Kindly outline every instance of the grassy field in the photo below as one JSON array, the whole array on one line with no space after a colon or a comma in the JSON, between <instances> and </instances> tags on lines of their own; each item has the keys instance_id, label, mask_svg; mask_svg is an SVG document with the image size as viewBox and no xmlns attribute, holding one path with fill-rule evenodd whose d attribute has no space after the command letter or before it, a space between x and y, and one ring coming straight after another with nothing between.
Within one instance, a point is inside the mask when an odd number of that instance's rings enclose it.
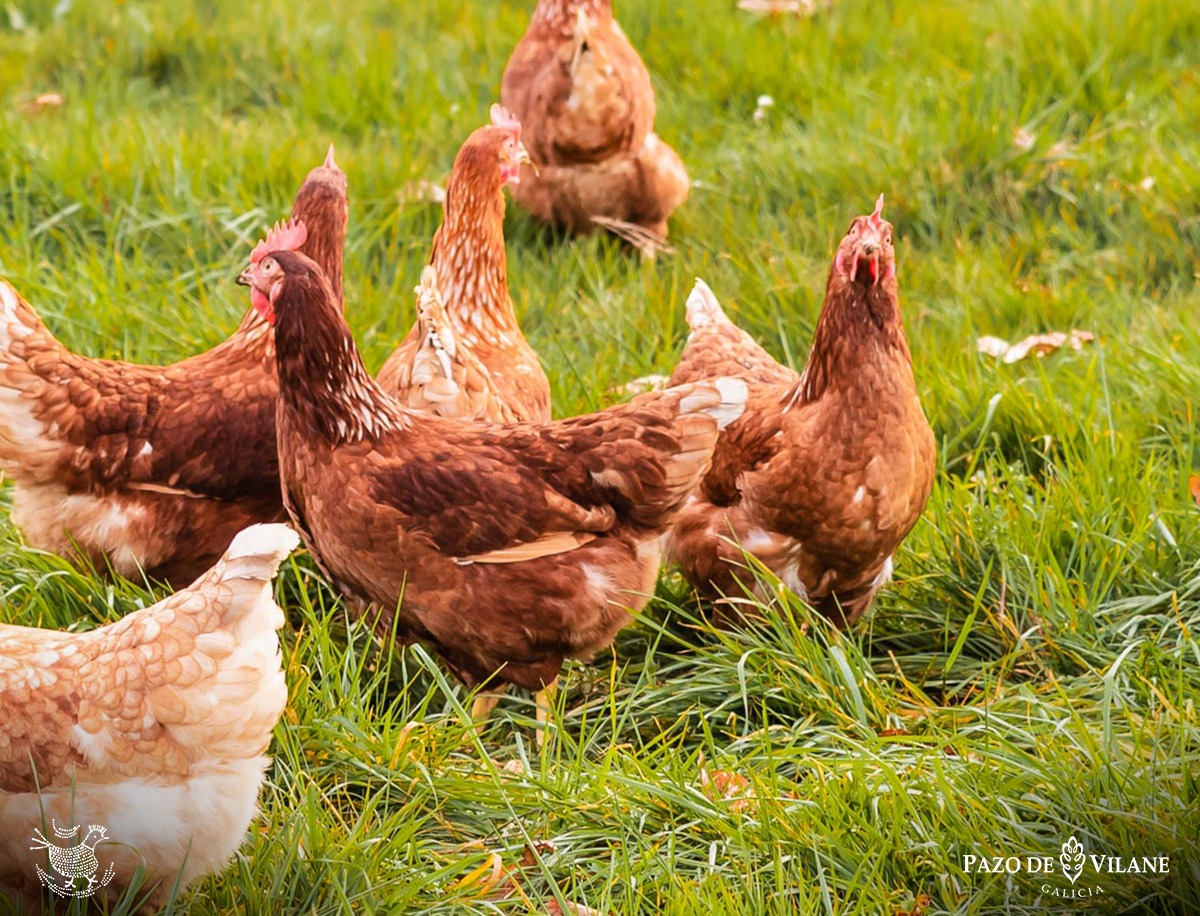
<instances>
[{"instance_id":1,"label":"grassy field","mask_svg":"<svg viewBox=\"0 0 1200 916\"><path fill-rule=\"evenodd\" d=\"M729 0L623 0L617 10L657 81L660 134L682 152L697 186L672 224L676 256L648 265L608 239L561 240L509 207L510 282L524 329L550 372L558 416L611 404L621 382L671 368L683 341L683 302L695 276L705 277L737 320L784 360L803 365L835 242L882 190L896 231L901 296L923 402L939 440L940 472L926 515L897 557L897 578L865 625L838 636L784 595L761 630L724 635L704 626L678 577L665 572L657 599L596 663L569 667L552 741L535 749L529 696L506 699L481 738L464 722L469 699L420 648L391 653L371 641L300 556L281 577L290 704L276 732L262 812L234 863L175 903L178 913L542 913L573 900L609 914L1200 912L1200 530L1187 479L1199 462L1200 1L843 2L813 20L752 18ZM461 140L485 119L508 54L526 24L531 2L362 0L178 3L15 0L0 7L0 267L67 345L89 354L165 363L220 342L236 325L248 298L233 282L251 243L287 207L300 180L333 140L353 194L346 267L348 316L371 367L378 366L411 323L414 286L440 216L419 185L443 180ZM155 599L134 583L105 584L25 547L0 511L0 621L92 627ZM1039 876L963 874L964 854L1054 856L1073 834L1094 854L1172 856L1166 879L1101 875L1102 894L1080 902L1049 897ZM1074 328L1095 332L1096 345L1010 366L977 354L975 339ZM726 773L742 794L728 799L701 784L701 768ZM32 115L20 103L54 90L66 104ZM751 117L760 93L775 99L761 123ZM493 881L497 860L513 877Z\"/></svg>"}]
</instances>

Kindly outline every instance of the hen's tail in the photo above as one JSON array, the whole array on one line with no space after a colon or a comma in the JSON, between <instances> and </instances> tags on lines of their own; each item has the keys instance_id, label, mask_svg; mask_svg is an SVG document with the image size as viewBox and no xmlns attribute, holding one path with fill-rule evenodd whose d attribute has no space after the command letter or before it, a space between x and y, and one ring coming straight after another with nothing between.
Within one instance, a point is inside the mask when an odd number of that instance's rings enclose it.
<instances>
[{"instance_id":1,"label":"hen's tail","mask_svg":"<svg viewBox=\"0 0 1200 916\"><path fill-rule=\"evenodd\" d=\"M678 505L693 491L709 468L720 431L739 418L744 410L748 396L748 387L742 380L726 377L707 383L695 383L679 400L677 417L674 425L680 436L680 450L668 461L666 485L675 496L671 503Z\"/></svg>"},{"instance_id":2,"label":"hen's tail","mask_svg":"<svg viewBox=\"0 0 1200 916\"><path fill-rule=\"evenodd\" d=\"M712 290L702 279L697 278L693 289L686 302L686 318L690 329L694 331L700 328L718 325L732 325Z\"/></svg>"},{"instance_id":3,"label":"hen's tail","mask_svg":"<svg viewBox=\"0 0 1200 916\"><path fill-rule=\"evenodd\" d=\"M42 482L54 473L55 461L61 446L51 433L57 413L72 409L68 392L47 375L58 357L66 356L67 352L46 328L38 316L9 283L0 279L0 463L11 476Z\"/></svg>"},{"instance_id":4,"label":"hen's tail","mask_svg":"<svg viewBox=\"0 0 1200 916\"><path fill-rule=\"evenodd\" d=\"M798 377L792 370L781 365L746 333L729 319L713 292L703 280L698 278L687 301L686 316L690 331L686 345L671 379L672 385L725 376L737 377L756 385L791 384Z\"/></svg>"},{"instance_id":5,"label":"hen's tail","mask_svg":"<svg viewBox=\"0 0 1200 916\"><path fill-rule=\"evenodd\" d=\"M650 534L661 532L693 491L709 467L720 431L741 415L748 396L747 384L737 379L721 378L714 381L691 384L642 395L623 407L621 413L633 420L632 434L613 438L613 451L606 457L606 470L595 476L598 482L615 487L627 500L625 510L630 521Z\"/></svg>"}]
</instances>

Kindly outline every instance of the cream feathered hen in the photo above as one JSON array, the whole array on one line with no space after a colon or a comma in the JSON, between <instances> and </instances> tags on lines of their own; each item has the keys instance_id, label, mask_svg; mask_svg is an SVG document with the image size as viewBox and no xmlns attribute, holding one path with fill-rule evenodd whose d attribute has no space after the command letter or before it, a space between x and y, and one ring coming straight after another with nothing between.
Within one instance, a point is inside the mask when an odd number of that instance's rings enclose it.
<instances>
[{"instance_id":1,"label":"cream feathered hen","mask_svg":"<svg viewBox=\"0 0 1200 916\"><path fill-rule=\"evenodd\" d=\"M32 837L47 826L102 825L111 841L98 844L99 861L114 864L114 880L106 892L119 892L142 865L147 869L147 886L159 883L152 901L160 903L178 877L182 887L221 868L236 851L257 808L257 794L269 762L264 753L288 698L277 633L285 618L273 598L272 581L281 563L298 544L298 534L282 524L255 525L239 533L218 563L187 588L150 607L87 633L73 633L0 625L0 895L12 898L39 890L37 866L47 867L44 853L30 851Z\"/></svg>"},{"instance_id":2,"label":"cream feathered hen","mask_svg":"<svg viewBox=\"0 0 1200 916\"><path fill-rule=\"evenodd\" d=\"M406 405L416 411L442 417L505 423L520 422L520 414L503 398L496 396L492 373L469 346L463 345L448 315L441 295L436 268L431 265L422 270L421 284L415 289L417 296L417 317L414 334L415 345L409 360L396 359L393 363L395 384L407 395Z\"/></svg>"}]
</instances>

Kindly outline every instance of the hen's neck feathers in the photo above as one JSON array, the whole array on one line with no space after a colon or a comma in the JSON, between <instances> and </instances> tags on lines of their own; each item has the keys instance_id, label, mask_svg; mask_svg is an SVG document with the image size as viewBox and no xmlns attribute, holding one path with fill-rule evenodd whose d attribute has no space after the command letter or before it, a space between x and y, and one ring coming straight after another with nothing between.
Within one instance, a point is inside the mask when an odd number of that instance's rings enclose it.
<instances>
[{"instance_id":1,"label":"hen's neck feathers","mask_svg":"<svg viewBox=\"0 0 1200 916\"><path fill-rule=\"evenodd\" d=\"M831 271L824 303L805 370L790 397L791 402L812 402L834 390L845 391L858 387L877 388L880 371L894 371L898 365L907 377L909 388L913 387L911 357L901 321L895 278L889 278L876 285L866 286L846 279Z\"/></svg>"},{"instance_id":2,"label":"hen's neck feathers","mask_svg":"<svg viewBox=\"0 0 1200 916\"><path fill-rule=\"evenodd\" d=\"M518 329L507 281L507 262L503 228L505 205L503 189L488 187L474 176L453 174L447 188L444 220L435 237L430 263L436 269L446 311L455 330L470 343L482 339L493 344L505 344Z\"/></svg>"},{"instance_id":3,"label":"hen's neck feathers","mask_svg":"<svg viewBox=\"0 0 1200 916\"><path fill-rule=\"evenodd\" d=\"M407 412L382 389L365 369L351 333L327 283L314 274L288 277L276 309L275 343L282 409L290 410L294 424L305 434L334 446L375 438L386 432L408 428Z\"/></svg>"},{"instance_id":4,"label":"hen's neck feathers","mask_svg":"<svg viewBox=\"0 0 1200 916\"><path fill-rule=\"evenodd\" d=\"M348 209L345 180L341 173L326 169L316 169L313 173L328 172L328 175L310 174L297 194L292 210L292 218L303 221L308 231L306 243L300 250L320 266L329 280L333 292L339 304L344 301L343 284L343 261Z\"/></svg>"},{"instance_id":5,"label":"hen's neck feathers","mask_svg":"<svg viewBox=\"0 0 1200 916\"><path fill-rule=\"evenodd\" d=\"M530 25L530 31L554 32L569 35L573 34L581 11L592 22L607 22L612 20L612 0L539 0Z\"/></svg>"}]
</instances>

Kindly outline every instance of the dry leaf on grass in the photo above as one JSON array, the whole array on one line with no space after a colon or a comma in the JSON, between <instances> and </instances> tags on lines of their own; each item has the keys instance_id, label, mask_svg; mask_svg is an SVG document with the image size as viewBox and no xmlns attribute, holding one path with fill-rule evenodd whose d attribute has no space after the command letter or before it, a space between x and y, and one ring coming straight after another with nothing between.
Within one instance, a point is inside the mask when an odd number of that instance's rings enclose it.
<instances>
[{"instance_id":1,"label":"dry leaf on grass","mask_svg":"<svg viewBox=\"0 0 1200 916\"><path fill-rule=\"evenodd\" d=\"M747 778L731 771L721 770L710 771L706 768L703 752L699 758L699 778L701 790L712 801L728 801L730 810L736 813L752 812L757 809L756 792Z\"/></svg>"},{"instance_id":2,"label":"dry leaf on grass","mask_svg":"<svg viewBox=\"0 0 1200 916\"><path fill-rule=\"evenodd\" d=\"M925 916L926 912L932 903L931 897L927 894L921 893L916 896L912 910L897 910L894 916Z\"/></svg>"},{"instance_id":3,"label":"dry leaf on grass","mask_svg":"<svg viewBox=\"0 0 1200 916\"><path fill-rule=\"evenodd\" d=\"M23 114L32 116L62 106L64 102L63 96L56 92L42 94L18 104L18 108Z\"/></svg>"},{"instance_id":4,"label":"dry leaf on grass","mask_svg":"<svg viewBox=\"0 0 1200 916\"><path fill-rule=\"evenodd\" d=\"M399 192L401 203L417 202L436 203L444 203L446 195L445 188L438 184L424 180L407 182Z\"/></svg>"},{"instance_id":5,"label":"dry leaf on grass","mask_svg":"<svg viewBox=\"0 0 1200 916\"><path fill-rule=\"evenodd\" d=\"M752 13L779 16L785 14L793 14L803 16L812 16L821 10L832 6L832 0L739 0L738 9Z\"/></svg>"},{"instance_id":6,"label":"dry leaf on grass","mask_svg":"<svg viewBox=\"0 0 1200 916\"><path fill-rule=\"evenodd\" d=\"M483 863L461 878L452 888L456 891L472 891L473 896L483 896L492 891L499 883L506 873L501 857L496 852L489 852Z\"/></svg>"},{"instance_id":7,"label":"dry leaf on grass","mask_svg":"<svg viewBox=\"0 0 1200 916\"><path fill-rule=\"evenodd\" d=\"M567 901L565 910L555 901L550 901L546 907L546 911L547 916L609 916L600 911L571 901Z\"/></svg>"},{"instance_id":8,"label":"dry leaf on grass","mask_svg":"<svg viewBox=\"0 0 1200 916\"><path fill-rule=\"evenodd\" d=\"M1029 336L1014 344L993 336L985 336L977 339L977 348L980 353L1000 360L1005 364L1012 364L1033 356L1041 357L1055 352L1065 347L1074 350L1079 350L1086 344L1094 342L1095 336L1090 332L1073 329L1069 332L1053 332Z\"/></svg>"},{"instance_id":9,"label":"dry leaf on grass","mask_svg":"<svg viewBox=\"0 0 1200 916\"><path fill-rule=\"evenodd\" d=\"M610 393L635 396L647 392L664 390L669 385L669 376L660 374L650 374L613 387L609 389Z\"/></svg>"}]
</instances>

